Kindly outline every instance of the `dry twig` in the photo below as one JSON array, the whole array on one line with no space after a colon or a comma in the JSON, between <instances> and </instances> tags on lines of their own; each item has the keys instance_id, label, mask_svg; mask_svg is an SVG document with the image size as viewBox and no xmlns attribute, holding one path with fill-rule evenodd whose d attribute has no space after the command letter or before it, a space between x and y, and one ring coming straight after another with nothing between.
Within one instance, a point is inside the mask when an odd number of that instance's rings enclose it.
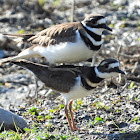
<instances>
[{"instance_id":1,"label":"dry twig","mask_svg":"<svg viewBox=\"0 0 140 140\"><path fill-rule=\"evenodd\" d=\"M72 11L71 18L71 22L75 21L74 20L75 10L75 0L72 0Z\"/></svg>"}]
</instances>

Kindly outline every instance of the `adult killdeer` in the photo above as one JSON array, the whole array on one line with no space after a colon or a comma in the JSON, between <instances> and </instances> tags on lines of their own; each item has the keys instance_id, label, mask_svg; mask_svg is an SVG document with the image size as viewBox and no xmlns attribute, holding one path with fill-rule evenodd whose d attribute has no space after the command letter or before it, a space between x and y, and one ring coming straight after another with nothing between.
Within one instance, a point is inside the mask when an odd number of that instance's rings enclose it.
<instances>
[{"instance_id":1,"label":"adult killdeer","mask_svg":"<svg viewBox=\"0 0 140 140\"><path fill-rule=\"evenodd\" d=\"M105 30L113 31L106 25L106 21L104 16L100 15L88 15L83 21L79 22L66 23L53 26L44 30L40 32L35 35L31 34L32 35L10 35L13 36L17 36L22 37L33 44L32 47L29 48L23 51L16 56L15 57L11 57L0 60L0 64L13 60L22 59L32 57L45 57L49 64L64 63L75 63L79 62L84 61L94 56L94 55L100 48L103 42L102 37L101 39L102 33Z\"/></svg>"},{"instance_id":2,"label":"adult killdeer","mask_svg":"<svg viewBox=\"0 0 140 140\"><path fill-rule=\"evenodd\" d=\"M119 63L117 60L113 59L105 59L97 66L90 67L84 66L76 66L70 65L58 66L58 68L63 68L64 70L62 71L52 71L46 66L38 64L33 63L26 60L13 61L11 62L15 64L26 68L32 71L47 87L57 91L61 93L62 96L65 100L65 112L68 123L71 131L78 130L76 129L74 121L72 111L72 100L84 97L94 92L94 90L97 86L103 79L113 77L111 76L116 76L120 73L125 74L124 72L119 69ZM66 68L75 68L79 70L77 71L73 71L73 72L65 70L65 67ZM69 109L71 117L71 121L68 114L68 113L68 109ZM72 125L71 123L72 120Z\"/></svg>"}]
</instances>

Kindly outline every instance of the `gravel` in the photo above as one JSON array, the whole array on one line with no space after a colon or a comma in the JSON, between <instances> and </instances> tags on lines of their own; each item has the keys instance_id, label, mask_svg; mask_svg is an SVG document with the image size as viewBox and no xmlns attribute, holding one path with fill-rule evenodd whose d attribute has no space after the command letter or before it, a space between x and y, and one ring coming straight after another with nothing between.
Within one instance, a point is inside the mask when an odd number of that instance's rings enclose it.
<instances>
[{"instance_id":1,"label":"gravel","mask_svg":"<svg viewBox=\"0 0 140 140\"><path fill-rule=\"evenodd\" d=\"M34 76L28 71L11 64L7 64L3 66L0 66L0 107L9 110L13 110L17 115L21 116L26 120L30 127L34 124L40 131L55 134L67 135L85 139L90 139L127 140L132 140L130 139L138 140L140 131L140 52L140 23L139 19L140 15L140 0L127 0L123 1L119 0L99 0L97 1L81 0L75 2L75 11L74 20L82 20L86 14L95 13L101 13L107 17L107 21L113 29L112 33L105 32L106 36L104 36L104 44L96 59L96 63L99 63L102 59L109 58L119 58L121 67L127 74L126 81L123 76L121 82L114 80L118 83L117 88L109 84L110 88L105 88L104 84L101 84L92 95L76 101L73 103L74 117L78 127L87 131L73 132L72 134L69 130L65 115L64 114L64 109L60 107L60 104L64 104L63 100L59 94L48 90L41 81L37 81L37 86L36 84ZM0 33L18 33L37 32L52 25L71 21L71 5L70 1L64 1L60 0L59 2L52 5L53 1L46 2L42 8L36 1L29 2L21 0L6 1L0 0ZM0 45L0 58L18 54L19 51L15 46L14 42L10 41L9 43L7 40L6 48ZM33 107L37 108L40 111L34 116L28 112ZM50 115L51 119L38 120L36 116L43 116ZM18 44L22 50L26 48L30 45L28 44ZM0 42L5 43L6 38L0 37ZM44 60L30 59L36 62L44 62ZM33 96L38 92L38 100Z\"/></svg>"}]
</instances>

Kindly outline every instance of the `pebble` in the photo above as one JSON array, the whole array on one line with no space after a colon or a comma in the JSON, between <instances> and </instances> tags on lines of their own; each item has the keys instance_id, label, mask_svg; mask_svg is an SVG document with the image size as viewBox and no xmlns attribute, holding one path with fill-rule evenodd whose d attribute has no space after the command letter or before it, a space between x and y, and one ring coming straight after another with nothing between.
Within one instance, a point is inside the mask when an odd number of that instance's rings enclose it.
<instances>
[{"instance_id":1,"label":"pebble","mask_svg":"<svg viewBox=\"0 0 140 140\"><path fill-rule=\"evenodd\" d=\"M28 127L28 126L25 120L20 117L17 115L12 113L12 112L5 110L1 108L0 109L0 123L2 128L1 129L1 130L5 129L6 130L12 130L16 131L15 124L18 130L18 126L23 132L23 128Z\"/></svg>"},{"instance_id":2,"label":"pebble","mask_svg":"<svg viewBox=\"0 0 140 140\"><path fill-rule=\"evenodd\" d=\"M130 121L139 116L139 104L140 100L139 96L140 87L139 83L134 82L134 85L137 85L137 89L131 88L126 87L121 94L122 98L116 93L116 89L111 88L108 90L102 87L100 90L95 90L94 96L93 94L85 98L81 99L84 106L82 105L78 108L74 110L74 118L78 126L82 128L86 128L88 130L88 134L86 136L84 131L80 135L77 131L76 136L82 139L94 139L103 139L107 138L108 140L119 139L121 130L126 132L131 131L135 131L136 128L139 129L140 125L137 121ZM116 54L119 46L122 45L121 52L125 51L126 55L133 52L140 55L139 45L140 47L140 42L138 38L140 37L139 26L138 22L140 14L140 4L139 0L119 0L111 1L107 0L91 1L80 0L80 2L76 0L75 11L75 21L82 20L85 15L91 13L99 13L104 14L107 18L107 23L112 25L113 30L112 34L109 40L104 42L103 48L101 52L97 58L98 62L102 59L112 57L117 57ZM34 93L35 85L34 77L25 70L22 70L25 73L21 73L21 68L14 67L7 69L8 65L5 67L0 69L3 72L0 75L0 80L3 85L0 85L0 106L6 109L18 110L19 106L24 106L27 110L32 107L43 108L45 109L38 114L45 115L50 114L53 119L49 122L47 119L44 124L49 125L55 123L55 125L50 129L51 133L56 132L63 135L70 135L69 130L63 107L59 112L59 105L64 103L62 99L58 99L59 93L53 91L54 94L46 88L45 88L41 82L38 82L38 92L39 96L38 103L33 97L29 98L25 98L30 90ZM33 13L33 11L30 12L30 8L24 13L24 8L19 6L18 7L18 11L16 8L13 12L9 8L6 15L1 11L0 24L1 32L10 33L16 33L20 30L24 29L25 31L29 31L33 30L38 33L40 27L46 28L51 25L65 22L69 22L71 15L71 1L63 1L63 5L56 6L54 10L51 14L51 16L43 14ZM137 61L139 64L139 59L133 61L135 62L131 62L129 58L124 58L119 61L124 62L128 61L130 63L122 63L121 67L125 66L126 69L133 65ZM105 121L100 124L96 123L91 127L91 122L93 122L95 117L100 117ZM30 124L35 123L31 116L25 116L25 120L30 121ZM48 112L52 109L58 109L56 114ZM120 128L120 132L116 127L111 120L115 121ZM20 49L24 49L23 43L19 43L18 46ZM14 52L7 51L7 56L13 54L14 56ZM97 102L101 103L101 108L96 107ZM66 7L66 11L61 10L62 6ZM1 36L0 36L3 42L7 39ZM2 48L0 54L2 54L1 58L4 57ZM47 9L48 8L48 4L46 3L44 8ZM128 86L133 81L128 80ZM11 83L5 85L10 79ZM40 129L44 126L38 124ZM139 66L137 72L139 75ZM126 70L127 74L131 72ZM4 76L3 69L6 73ZM108 32L104 34L109 35ZM91 117L89 116L95 114ZM10 74L11 69L12 73ZM53 5L49 5L50 7ZM25 14L26 12L29 14ZM1 48L1 42L0 45Z\"/></svg>"}]
</instances>

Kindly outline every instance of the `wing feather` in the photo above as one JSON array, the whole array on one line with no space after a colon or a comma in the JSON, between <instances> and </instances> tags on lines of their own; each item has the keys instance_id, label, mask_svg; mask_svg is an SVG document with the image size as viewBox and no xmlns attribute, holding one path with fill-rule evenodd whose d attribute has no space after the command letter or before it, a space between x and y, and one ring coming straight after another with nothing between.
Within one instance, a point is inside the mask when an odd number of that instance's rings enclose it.
<instances>
[{"instance_id":1,"label":"wing feather","mask_svg":"<svg viewBox=\"0 0 140 140\"><path fill-rule=\"evenodd\" d=\"M76 79L76 78L79 74L79 72L74 71L70 71L66 69L65 68L65 67L68 68L74 68L78 70L79 70L79 67L71 65L70 66L64 66L64 69L62 70L55 71L49 70L49 68L45 65L43 65L31 62L32 61L23 60L19 60L17 61L13 61L11 62L15 64L26 68L33 72L36 76L37 77L44 83L47 87L60 92L65 93L69 92L71 88L75 85ZM58 66L60 67L55 67L59 69L63 68L63 66Z\"/></svg>"},{"instance_id":2,"label":"wing feather","mask_svg":"<svg viewBox=\"0 0 140 140\"><path fill-rule=\"evenodd\" d=\"M46 29L40 32L28 39L28 41L32 43L33 44L40 44L41 46L45 46L45 47L50 45L51 43L52 45L59 44L61 42L69 42L67 41L73 42L75 41L76 31L76 29L77 31L80 25L81 25L80 22L77 22L73 23L68 23L56 25Z\"/></svg>"}]
</instances>

